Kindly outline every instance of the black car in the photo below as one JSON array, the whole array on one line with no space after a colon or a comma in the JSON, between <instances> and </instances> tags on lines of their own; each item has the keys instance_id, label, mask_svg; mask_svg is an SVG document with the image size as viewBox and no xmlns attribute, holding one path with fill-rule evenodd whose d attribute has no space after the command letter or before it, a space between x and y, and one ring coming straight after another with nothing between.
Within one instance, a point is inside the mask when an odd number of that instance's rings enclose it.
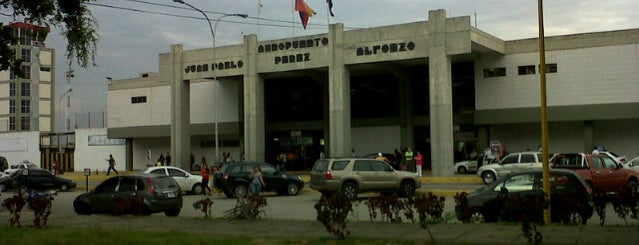
<instances>
[{"instance_id":1,"label":"black car","mask_svg":"<svg viewBox=\"0 0 639 245\"><path fill-rule=\"evenodd\" d=\"M73 180L62 178L52 174L51 172L45 169L19 169L18 171L11 173L7 179L1 180L0 186L1 184L7 189L13 189L21 187L25 187L32 190L53 190L68 191L76 188L76 184Z\"/></svg>"},{"instance_id":2,"label":"black car","mask_svg":"<svg viewBox=\"0 0 639 245\"><path fill-rule=\"evenodd\" d=\"M137 214L148 215L159 212L164 212L166 216L178 216L183 205L183 200L182 193L176 181L170 176L152 175L142 174L138 175L117 176L107 179L100 184L93 190L77 197L73 203L74 211L79 214L84 215L89 215L94 213L115 214L113 215L126 214Z\"/></svg>"},{"instance_id":3,"label":"black car","mask_svg":"<svg viewBox=\"0 0 639 245\"><path fill-rule=\"evenodd\" d=\"M266 192L273 191L280 195L297 195L304 186L301 176L289 174L279 171L275 167L268 163L244 162L239 162L235 163L227 163L222 165L218 171L214 173L214 184L216 188L223 191L227 197L245 197L248 193L250 182L251 184L250 176L254 166L258 166L262 173L265 184L262 190Z\"/></svg>"},{"instance_id":4,"label":"black car","mask_svg":"<svg viewBox=\"0 0 639 245\"><path fill-rule=\"evenodd\" d=\"M458 214L465 213L469 214L469 221L474 223L489 222L494 222L502 220L513 220L513 217L506 217L503 213L507 204L503 202L507 196L517 194L530 197L539 197L543 195L542 180L542 170L538 169L514 173L506 176L494 182L467 195L468 203L468 212L460 211L460 206L456 206L456 211ZM549 178L551 186L551 220L554 222L566 221L561 210L575 213L583 225L592 216L593 212L592 191L585 182L582 177L573 171L560 169L551 169Z\"/></svg>"},{"instance_id":5,"label":"black car","mask_svg":"<svg viewBox=\"0 0 639 245\"><path fill-rule=\"evenodd\" d=\"M4 170L8 169L9 165L8 167L8 162L6 158L2 156L0 156L0 172L4 172Z\"/></svg>"}]
</instances>

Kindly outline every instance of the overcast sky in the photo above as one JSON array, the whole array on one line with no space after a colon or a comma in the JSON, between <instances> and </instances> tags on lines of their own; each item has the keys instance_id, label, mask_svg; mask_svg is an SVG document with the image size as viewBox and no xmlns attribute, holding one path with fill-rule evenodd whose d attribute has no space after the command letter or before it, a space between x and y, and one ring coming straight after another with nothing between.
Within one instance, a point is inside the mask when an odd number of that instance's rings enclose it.
<instances>
[{"instance_id":1,"label":"overcast sky","mask_svg":"<svg viewBox=\"0 0 639 245\"><path fill-rule=\"evenodd\" d=\"M205 11L211 11L208 15L213 21L223 13L244 13L249 15L248 20L237 17L226 17L217 24L216 45L221 46L241 43L243 35L258 34L258 41L326 33L328 23L343 23L347 30L382 26L427 20L429 10L445 9L448 17L471 16L471 24L484 31L504 40L531 38L538 37L537 16L537 1L533 0L371 0L333 0L335 17L328 18L326 0L306 0L306 3L318 14L310 18L308 29L302 29L299 17L293 10L293 0L260 0L263 4L262 11L258 13L258 0L183 0ZM203 17L200 13L190 10L187 6L168 0L98 0L88 5L99 24L98 32L100 36L96 60L97 66L85 69L74 66L75 76L72 80L72 113L100 112L106 110L106 76L116 79L133 78L144 72L156 72L158 68L158 54L169 52L171 44L183 44L185 50L211 47L211 37L208 24L202 19L185 18L177 16ZM639 1L631 0L557 0L544 2L545 36L639 28ZM46 45L56 49L56 99L64 93L66 80L64 74L67 69L64 52L67 42L59 35L60 31L53 29L47 40ZM0 16L0 22L8 22L7 17Z\"/></svg>"}]
</instances>

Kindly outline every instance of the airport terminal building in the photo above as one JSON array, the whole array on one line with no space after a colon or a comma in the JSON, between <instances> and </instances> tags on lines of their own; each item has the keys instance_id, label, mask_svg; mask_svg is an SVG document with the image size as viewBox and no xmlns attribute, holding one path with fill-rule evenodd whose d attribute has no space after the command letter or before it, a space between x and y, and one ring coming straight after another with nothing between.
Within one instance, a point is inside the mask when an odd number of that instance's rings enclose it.
<instances>
[{"instance_id":1,"label":"airport terminal building","mask_svg":"<svg viewBox=\"0 0 639 245\"><path fill-rule=\"evenodd\" d=\"M342 157L381 152L391 152L402 147L411 147L424 153L426 168L432 169L433 176L449 176L453 174L453 162L473 149L481 153L491 140L499 140L509 152L536 150L541 141L538 39L504 41L472 26L469 16L447 18L444 10L429 11L427 21L364 29L345 31L342 24L331 24L327 34L258 41L258 35L246 35L242 44L207 49L183 50L182 45L172 45L169 53L160 54L158 72L145 73L135 78L111 81L108 87L108 137L126 139L128 169L140 169L155 162L161 153L172 155L173 164L188 169L192 156L198 164L203 155L211 163L215 157L217 141L220 155L227 152L236 160L275 162L282 153L289 155L288 169L309 169L322 151L328 157ZM630 158L639 153L635 146L639 137L639 36L639 29L545 37L550 152L585 152L599 145Z\"/></svg>"}]
</instances>

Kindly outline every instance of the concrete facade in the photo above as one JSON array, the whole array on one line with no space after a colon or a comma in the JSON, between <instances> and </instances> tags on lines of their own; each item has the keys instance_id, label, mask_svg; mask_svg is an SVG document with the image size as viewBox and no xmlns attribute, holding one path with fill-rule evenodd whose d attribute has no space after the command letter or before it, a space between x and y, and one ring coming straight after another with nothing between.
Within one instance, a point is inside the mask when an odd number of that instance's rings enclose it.
<instances>
[{"instance_id":1,"label":"concrete facade","mask_svg":"<svg viewBox=\"0 0 639 245\"><path fill-rule=\"evenodd\" d=\"M469 17L446 18L445 10L429 11L428 21L349 31L345 31L342 24L331 25L328 34L260 41L256 35L246 35L242 44L209 49L183 50L181 45L173 45L169 53L160 54L159 72L146 74L142 77L116 81L109 85L108 138L125 138L131 141L133 167L146 160L146 148L160 148L171 153L175 162L187 170L189 154L193 153L199 163L200 154L208 159L215 158L211 145L214 123L219 125L220 152L232 152L236 160L244 153L245 160L264 161L271 152L267 150L275 138L267 135L273 131L290 132L293 138L312 130L323 131L322 139L311 144L320 144L330 157L350 156L351 148L361 155L373 152L389 152L402 146L411 146L426 143L431 167L434 176L451 176L456 142L472 142L480 151L491 139L501 140L511 151L534 149L540 141L539 124L539 96L536 39L503 41L471 26ZM594 145L602 145L626 155L636 154L627 146L638 136L630 125L639 120L639 92L638 59L639 29L546 38L547 64L555 64L556 71L548 74L550 137L551 152L589 150ZM323 120L282 123L268 122L265 105L269 84L290 77L299 78L300 82L315 82L324 88L324 103ZM363 74L382 72L398 84L399 97L398 115L367 119L353 119L352 99L353 79ZM453 80L457 75L455 64L472 62L473 108L460 110ZM423 96L415 95L415 87L424 87L426 102L415 104ZM617 125L630 131L631 135L620 135L612 128ZM417 115L418 108L427 107L427 116ZM144 103L133 103L133 97L144 97ZM610 87L611 92L602 92L598 86ZM212 81L214 67L218 81ZM217 118L212 114L217 107Z\"/></svg>"}]
</instances>

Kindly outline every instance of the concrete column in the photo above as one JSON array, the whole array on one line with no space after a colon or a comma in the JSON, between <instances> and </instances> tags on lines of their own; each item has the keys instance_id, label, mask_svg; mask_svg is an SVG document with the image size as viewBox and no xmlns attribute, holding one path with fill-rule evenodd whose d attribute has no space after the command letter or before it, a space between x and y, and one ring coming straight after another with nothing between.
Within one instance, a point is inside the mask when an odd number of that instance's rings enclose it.
<instances>
[{"instance_id":1,"label":"concrete column","mask_svg":"<svg viewBox=\"0 0 639 245\"><path fill-rule=\"evenodd\" d=\"M429 36L428 42L429 62L430 115L431 149L431 156L432 172L433 176L453 176L453 164L454 160L453 155L453 127L452 102L451 58L447 55L446 48L447 40L446 25L446 18L444 10L436 10L434 11L429 11L428 30Z\"/></svg>"},{"instance_id":2,"label":"concrete column","mask_svg":"<svg viewBox=\"0 0 639 245\"><path fill-rule=\"evenodd\" d=\"M343 47L343 24L331 24L328 35L330 40L329 45L329 82L328 86L329 106L329 135L327 151L329 157L349 157L351 148L351 118L350 95L350 71L344 66Z\"/></svg>"},{"instance_id":3,"label":"concrete column","mask_svg":"<svg viewBox=\"0 0 639 245\"><path fill-rule=\"evenodd\" d=\"M594 135L593 122L591 121L585 121L584 124L584 132L583 140L584 144L583 147L583 152L588 153L592 151L595 145L594 140Z\"/></svg>"},{"instance_id":4,"label":"concrete column","mask_svg":"<svg viewBox=\"0 0 639 245\"><path fill-rule=\"evenodd\" d=\"M257 71L257 35L244 35L245 57L245 68L243 85L244 95L244 128L245 156L247 161L265 161L265 143L264 88L264 81Z\"/></svg>"},{"instance_id":5,"label":"concrete column","mask_svg":"<svg viewBox=\"0 0 639 245\"><path fill-rule=\"evenodd\" d=\"M406 76L406 72L398 71L400 72L394 72L394 74L399 80L399 86L400 108L401 136L400 143L401 141L401 146L412 147L415 154L416 154L417 149L415 149L415 145L413 111L413 103L411 79L410 77ZM414 172L414 166L409 166L409 170L412 168Z\"/></svg>"},{"instance_id":6,"label":"concrete column","mask_svg":"<svg viewBox=\"0 0 639 245\"><path fill-rule=\"evenodd\" d=\"M477 128L478 132L478 137L476 149L478 153L479 154L483 154L483 150L490 145L489 129L489 125L482 125L484 126L480 126Z\"/></svg>"},{"instance_id":7,"label":"concrete column","mask_svg":"<svg viewBox=\"0 0 639 245\"><path fill-rule=\"evenodd\" d=\"M172 164L180 167L184 169L190 169L191 138L190 125L190 80L183 80L183 48L181 44L171 45L172 66L173 66L172 72L171 95L171 147Z\"/></svg>"}]
</instances>

